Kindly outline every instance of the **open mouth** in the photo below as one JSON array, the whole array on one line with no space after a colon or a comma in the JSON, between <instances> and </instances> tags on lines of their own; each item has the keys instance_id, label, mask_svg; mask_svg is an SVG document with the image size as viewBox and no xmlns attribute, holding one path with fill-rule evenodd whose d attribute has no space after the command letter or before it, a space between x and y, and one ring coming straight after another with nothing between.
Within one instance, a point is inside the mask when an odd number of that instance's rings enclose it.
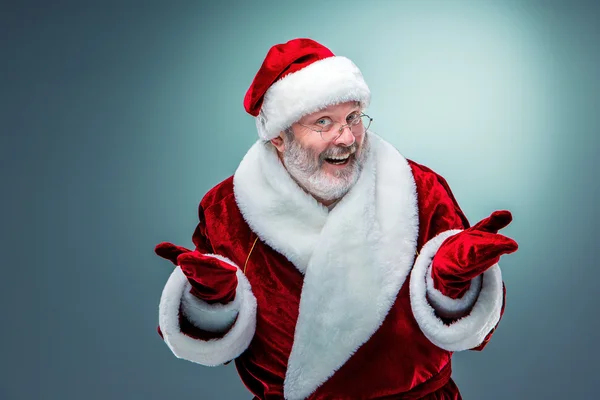
<instances>
[{"instance_id":1,"label":"open mouth","mask_svg":"<svg viewBox=\"0 0 600 400\"><path fill-rule=\"evenodd\" d=\"M344 157L335 157L325 158L325 161L330 164L335 165L342 165L347 164L350 157L350 155L348 155Z\"/></svg>"},{"instance_id":2,"label":"open mouth","mask_svg":"<svg viewBox=\"0 0 600 400\"><path fill-rule=\"evenodd\" d=\"M354 152L341 156L337 156L327 157L324 160L328 163L334 165L344 165L348 163L350 159L354 154Z\"/></svg>"}]
</instances>

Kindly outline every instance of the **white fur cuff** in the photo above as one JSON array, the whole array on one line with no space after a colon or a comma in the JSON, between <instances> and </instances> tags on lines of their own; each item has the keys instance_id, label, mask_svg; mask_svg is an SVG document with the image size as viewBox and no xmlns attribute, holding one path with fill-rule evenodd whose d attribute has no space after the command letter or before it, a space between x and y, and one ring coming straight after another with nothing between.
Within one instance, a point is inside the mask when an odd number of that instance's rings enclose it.
<instances>
[{"instance_id":1,"label":"white fur cuff","mask_svg":"<svg viewBox=\"0 0 600 400\"><path fill-rule=\"evenodd\" d=\"M241 286L237 285L235 299L229 303L225 304L216 303L210 304L196 297L187 289L184 293L181 301L182 307L182 311L187 320L200 329L211 332L223 332L227 331L237 316L240 306Z\"/></svg>"},{"instance_id":2,"label":"white fur cuff","mask_svg":"<svg viewBox=\"0 0 600 400\"><path fill-rule=\"evenodd\" d=\"M449 230L439 234L424 245L416 261L411 273L410 286L411 307L416 320L425 336L433 343L439 347L449 351L462 351L478 346L499 321L503 299L502 277L498 263L482 274L482 279L474 279L468 292L461 299L452 299L445 296L434 288L430 270L433 257L445 239L460 232L462 230ZM446 325L436 314L432 305L450 313L468 310L472 304L472 309L469 314L450 325ZM428 294L432 304L427 299Z\"/></svg>"},{"instance_id":3,"label":"white fur cuff","mask_svg":"<svg viewBox=\"0 0 600 400\"><path fill-rule=\"evenodd\" d=\"M163 290L159 306L159 325L165 341L173 353L179 358L208 366L214 366L221 365L239 356L248 347L255 333L257 304L249 282L238 266L237 274L238 282L235 301L225 305L219 304L211 305L194 298L193 300L186 296L192 286L179 266L174 269ZM227 330L226 334L221 338L206 341L195 339L182 333L179 323L179 312L183 302L184 313L194 325L202 329L215 331ZM210 255L233 265L235 264L222 256ZM237 314L237 319L231 328L227 329Z\"/></svg>"},{"instance_id":4,"label":"white fur cuff","mask_svg":"<svg viewBox=\"0 0 600 400\"><path fill-rule=\"evenodd\" d=\"M435 288L432 273L432 263L429 264L426 276L426 291L429 302L438 313L440 315L444 317L452 318L465 315L472 308L476 301L481 290L483 277L479 276L471 280L471 283L469 288L462 297L456 299L446 296L442 292Z\"/></svg>"}]
</instances>

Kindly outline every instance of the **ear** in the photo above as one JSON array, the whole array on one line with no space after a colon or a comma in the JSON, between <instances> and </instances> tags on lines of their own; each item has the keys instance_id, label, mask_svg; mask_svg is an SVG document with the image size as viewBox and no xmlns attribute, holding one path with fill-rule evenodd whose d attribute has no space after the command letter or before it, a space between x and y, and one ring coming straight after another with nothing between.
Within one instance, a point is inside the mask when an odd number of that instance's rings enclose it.
<instances>
[{"instance_id":1,"label":"ear","mask_svg":"<svg viewBox=\"0 0 600 400\"><path fill-rule=\"evenodd\" d=\"M276 148L280 153L283 153L285 149L285 144L283 139L283 135L286 133L282 131L279 136L272 139L270 141Z\"/></svg>"}]
</instances>

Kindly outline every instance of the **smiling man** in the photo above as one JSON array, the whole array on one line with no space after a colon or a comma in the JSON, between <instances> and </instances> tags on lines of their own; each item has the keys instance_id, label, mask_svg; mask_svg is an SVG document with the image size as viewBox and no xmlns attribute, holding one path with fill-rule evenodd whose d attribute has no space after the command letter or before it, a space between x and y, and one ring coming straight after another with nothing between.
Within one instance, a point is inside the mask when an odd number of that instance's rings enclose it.
<instances>
[{"instance_id":1,"label":"smiling man","mask_svg":"<svg viewBox=\"0 0 600 400\"><path fill-rule=\"evenodd\" d=\"M369 145L365 135L372 119L361 112L360 102L347 102L342 104L332 105L303 117L279 136L270 141L277 148L279 157L288 172L296 182L300 186L308 193L313 195L319 202L329 207L344 196L357 180L364 164L368 148L363 148L363 144ZM339 125L336 121L342 121Z\"/></svg>"},{"instance_id":2,"label":"smiling man","mask_svg":"<svg viewBox=\"0 0 600 400\"><path fill-rule=\"evenodd\" d=\"M159 334L177 357L210 367L234 361L244 385L259 399L461 399L458 389L451 377L451 358L454 351L484 349L504 313L505 290L498 262L501 255L517 251L517 242L497 232L512 221L509 211L498 211L471 227L443 177L432 170L402 156L395 148L369 129L373 119L365 113L371 95L360 71L350 59L334 55L329 49L311 39L296 39L271 47L244 99L245 110L255 118L260 139L252 146L233 175L210 190L199 204L199 221L192 237L193 251L164 241L156 247L156 253L177 265L166 284L159 305Z\"/></svg>"}]
</instances>

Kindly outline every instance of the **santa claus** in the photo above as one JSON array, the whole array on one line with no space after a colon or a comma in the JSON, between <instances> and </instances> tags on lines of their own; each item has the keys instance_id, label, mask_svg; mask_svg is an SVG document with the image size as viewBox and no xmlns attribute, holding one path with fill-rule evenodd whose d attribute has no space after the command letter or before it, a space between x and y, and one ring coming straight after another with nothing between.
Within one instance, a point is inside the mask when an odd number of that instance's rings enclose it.
<instances>
[{"instance_id":1,"label":"santa claus","mask_svg":"<svg viewBox=\"0 0 600 400\"><path fill-rule=\"evenodd\" d=\"M234 362L244 385L259 399L460 399L459 390L451 378L451 358L454 351L484 349L504 313L505 290L498 262L501 255L517 251L517 242L497 232L512 221L509 211L498 211L471 227L444 178L432 170L402 156L397 149L368 129L373 119L364 113L370 101L370 91L355 63L310 39L295 39L271 48L244 99L245 110L255 117L260 139L251 147L232 176L212 188L199 203L199 221L192 238L194 250L163 242L156 247L156 253L177 265L164 287L159 306L159 333L175 356L209 367Z\"/></svg>"}]
</instances>

